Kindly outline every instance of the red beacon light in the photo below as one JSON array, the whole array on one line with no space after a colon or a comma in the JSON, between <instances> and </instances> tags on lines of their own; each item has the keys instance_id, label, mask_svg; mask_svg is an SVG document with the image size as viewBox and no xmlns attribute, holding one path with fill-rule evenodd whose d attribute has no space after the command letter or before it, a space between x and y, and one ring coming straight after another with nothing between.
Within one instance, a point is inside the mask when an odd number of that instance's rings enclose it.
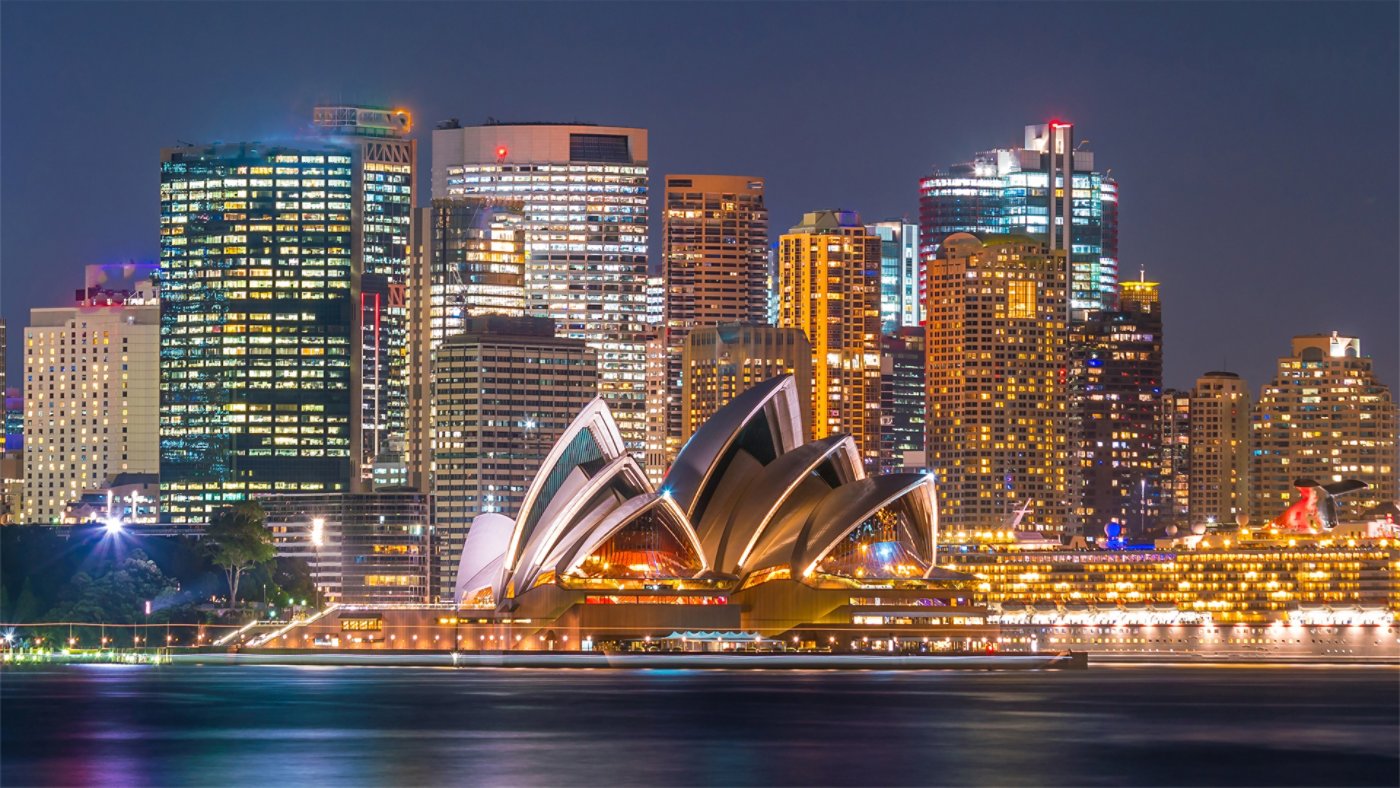
<instances>
[{"instance_id":1,"label":"red beacon light","mask_svg":"<svg viewBox=\"0 0 1400 788\"><path fill-rule=\"evenodd\" d=\"M508 148L503 145L496 147L495 154L498 159L504 159L508 154Z\"/></svg>"},{"instance_id":2,"label":"red beacon light","mask_svg":"<svg viewBox=\"0 0 1400 788\"><path fill-rule=\"evenodd\" d=\"M1062 121L1058 119L1050 120L1050 127L1058 129L1059 128L1064 128L1071 127L1073 124Z\"/></svg>"}]
</instances>

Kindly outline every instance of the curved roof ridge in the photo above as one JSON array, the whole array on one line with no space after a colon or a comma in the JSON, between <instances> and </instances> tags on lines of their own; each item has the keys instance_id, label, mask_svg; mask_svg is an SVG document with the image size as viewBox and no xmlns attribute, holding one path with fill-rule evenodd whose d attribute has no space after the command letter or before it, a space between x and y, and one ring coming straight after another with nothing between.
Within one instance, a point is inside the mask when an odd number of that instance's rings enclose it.
<instances>
[{"instance_id":1,"label":"curved roof ridge","mask_svg":"<svg viewBox=\"0 0 1400 788\"><path fill-rule=\"evenodd\" d=\"M799 483L820 464L839 452L846 452L855 464L850 465L854 481L864 478L864 471L858 450L851 435L838 434L803 445L780 457L764 469L749 487L755 492L737 503L726 519L725 528L715 552L715 566L726 573L733 567L742 567L776 514ZM727 553L731 552L730 543L738 534L737 526L741 523L751 524L747 539L740 538L742 550L733 562L723 560Z\"/></svg>"},{"instance_id":2,"label":"curved roof ridge","mask_svg":"<svg viewBox=\"0 0 1400 788\"><path fill-rule=\"evenodd\" d=\"M548 506L549 501L541 502L537 500L547 479L575 438L585 429L589 430L604 457L610 461L627 452L615 421L605 401L600 397L596 397L585 406L554 443L526 490L515 520L515 527L505 552L505 567L507 572L514 571L526 536L522 531L530 524L531 516L536 506Z\"/></svg>"},{"instance_id":3,"label":"curved roof ridge","mask_svg":"<svg viewBox=\"0 0 1400 788\"><path fill-rule=\"evenodd\" d=\"M579 516L584 513L580 511L600 490L624 474L641 488L647 489L646 473L631 455L625 454L612 460L571 494L571 498L550 522L537 527L521 550L516 566L512 568L517 580L514 588L521 590L530 588L535 578L545 567L551 554L580 524Z\"/></svg>"},{"instance_id":4,"label":"curved roof ridge","mask_svg":"<svg viewBox=\"0 0 1400 788\"><path fill-rule=\"evenodd\" d=\"M915 474L901 473L870 477L834 489L812 511L794 543L791 566L794 576L808 576L828 553L859 524L879 509L922 488L928 488L930 506L932 511L934 477L930 474ZM931 515L930 531L918 535L928 540L926 545L915 545L916 551L921 548L929 553L930 563L936 538L936 515Z\"/></svg>"},{"instance_id":5,"label":"curved roof ridge","mask_svg":"<svg viewBox=\"0 0 1400 788\"><path fill-rule=\"evenodd\" d=\"M694 508L703 490L714 474L716 464L746 426L771 401L779 397L788 398L790 407L787 446L779 449L779 454L801 445L805 437L802 427L795 383L791 375L785 374L768 379L746 390L725 404L696 431L681 449L663 483L689 519L694 517ZM779 429L779 440L784 437Z\"/></svg>"}]
</instances>

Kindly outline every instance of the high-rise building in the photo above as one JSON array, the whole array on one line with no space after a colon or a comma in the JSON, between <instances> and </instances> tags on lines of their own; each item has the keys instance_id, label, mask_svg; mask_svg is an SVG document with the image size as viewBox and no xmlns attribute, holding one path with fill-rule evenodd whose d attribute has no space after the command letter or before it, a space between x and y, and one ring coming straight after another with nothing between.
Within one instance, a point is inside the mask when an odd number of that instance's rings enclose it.
<instances>
[{"instance_id":1,"label":"high-rise building","mask_svg":"<svg viewBox=\"0 0 1400 788\"><path fill-rule=\"evenodd\" d=\"M868 232L854 211L827 210L804 214L803 222L779 238L779 290L780 309L778 326L803 330L813 351L812 422L813 438L820 439L839 432L852 435L870 471L876 468L879 455L880 306L879 297L880 238Z\"/></svg>"},{"instance_id":2,"label":"high-rise building","mask_svg":"<svg viewBox=\"0 0 1400 788\"><path fill-rule=\"evenodd\" d=\"M903 326L882 337L880 407L880 473L889 473L922 471L929 468L925 449L927 422L926 354L924 326Z\"/></svg>"},{"instance_id":3,"label":"high-rise building","mask_svg":"<svg viewBox=\"0 0 1400 788\"><path fill-rule=\"evenodd\" d=\"M664 378L652 378L648 386L649 436L646 466L654 481L659 481L684 442L681 413L682 353L689 333L696 328L733 323L763 324L767 322L768 292L768 223L763 178L725 175L668 175L665 180L662 258L662 303L660 349L664 350Z\"/></svg>"},{"instance_id":4,"label":"high-rise building","mask_svg":"<svg viewBox=\"0 0 1400 788\"><path fill-rule=\"evenodd\" d=\"M890 333L901 326L918 326L922 319L922 309L920 299L919 230L918 225L899 220L887 220L868 225L868 231L879 237L881 243L880 290L882 332Z\"/></svg>"},{"instance_id":5,"label":"high-rise building","mask_svg":"<svg viewBox=\"0 0 1400 788\"><path fill-rule=\"evenodd\" d=\"M1224 371L1212 371L1199 378L1191 396L1189 418L1190 474L1189 502L1191 523L1235 523L1248 513L1249 493L1250 398L1246 384L1237 374Z\"/></svg>"},{"instance_id":6,"label":"high-rise building","mask_svg":"<svg viewBox=\"0 0 1400 788\"><path fill-rule=\"evenodd\" d=\"M559 336L584 340L597 354L600 395L607 401L630 450L640 459L645 449L646 383L645 377L648 216L647 132L643 129L575 124L524 123L464 127L447 122L433 132L433 198L470 196L522 202L527 248L525 278L528 315L553 318Z\"/></svg>"},{"instance_id":7,"label":"high-rise building","mask_svg":"<svg viewBox=\"0 0 1400 788\"><path fill-rule=\"evenodd\" d=\"M410 487L431 491L431 374L434 354L444 340L461 332L471 318L486 315L524 316L525 308L525 236L521 203L474 198L434 199L430 207L419 209L413 230L415 262L410 279L409 300L412 314L410 348L410 427L405 449Z\"/></svg>"},{"instance_id":8,"label":"high-rise building","mask_svg":"<svg viewBox=\"0 0 1400 788\"><path fill-rule=\"evenodd\" d=\"M1027 520L1044 529L1060 529L1070 523L1071 503L1067 379L1066 268L1064 251L1050 250L1044 242L1023 236L978 236L960 233L946 238L928 269L929 296L925 306L928 366L928 463L939 479L940 527L956 529L996 527L1029 502Z\"/></svg>"},{"instance_id":9,"label":"high-rise building","mask_svg":"<svg viewBox=\"0 0 1400 788\"><path fill-rule=\"evenodd\" d=\"M159 337L160 310L153 266L137 266L133 289L115 290L102 287L97 275L105 266L89 266L87 286L76 293L76 306L32 309L25 335L24 462L23 522L33 524L62 524L67 506L87 493L104 490L112 478L123 473L154 474L158 469Z\"/></svg>"},{"instance_id":10,"label":"high-rise building","mask_svg":"<svg viewBox=\"0 0 1400 788\"><path fill-rule=\"evenodd\" d=\"M1129 535L1144 536L1157 524L1161 500L1159 412L1162 380L1162 316L1157 282L1124 281L1118 309L1089 312L1087 320L1072 324L1070 331L1070 393L1073 424L1072 448L1079 464L1076 518L1093 532L1114 521Z\"/></svg>"},{"instance_id":11,"label":"high-rise building","mask_svg":"<svg viewBox=\"0 0 1400 788\"><path fill-rule=\"evenodd\" d=\"M321 602L359 605L420 604L430 600L432 556L429 495L414 491L394 492L314 494L275 494L258 497L266 513L266 527L272 532L279 556L305 560Z\"/></svg>"},{"instance_id":12,"label":"high-rise building","mask_svg":"<svg viewBox=\"0 0 1400 788\"><path fill-rule=\"evenodd\" d=\"M1160 509L1160 522L1170 525L1187 525L1190 521L1191 446L1190 442L1191 392L1173 389L1163 390L1159 412L1160 457L1159 462L1162 495Z\"/></svg>"},{"instance_id":13,"label":"high-rise building","mask_svg":"<svg viewBox=\"0 0 1400 788\"><path fill-rule=\"evenodd\" d=\"M1076 320L1091 310L1112 309L1116 305L1118 256L1118 190L1116 181L1096 170L1093 153L1083 148L1088 140L1075 144L1073 124L1053 120L1047 125L1026 126L1024 147L988 150L975 155L972 161L934 172L920 182L920 254L925 266L937 256L941 244L952 232L1025 234L1048 241L1050 250L1067 250L1072 268L1069 306Z\"/></svg>"},{"instance_id":14,"label":"high-rise building","mask_svg":"<svg viewBox=\"0 0 1400 788\"><path fill-rule=\"evenodd\" d=\"M730 400L759 383L784 374L792 375L797 391L803 403L802 424L809 433L811 425L812 350L805 334L798 329L749 324L725 324L698 328L691 331L682 352L681 438L683 442Z\"/></svg>"},{"instance_id":15,"label":"high-rise building","mask_svg":"<svg viewBox=\"0 0 1400 788\"><path fill-rule=\"evenodd\" d=\"M1256 520L1267 520L1281 514L1299 495L1293 481L1307 478L1323 485L1353 479L1367 483L1370 488L1337 498L1340 519L1357 519L1374 507L1400 499L1397 483L1397 410L1389 388L1376 378L1370 357L1361 354L1360 339L1332 334L1294 336L1290 355L1279 359L1274 379L1262 389L1252 417L1252 503L1249 514Z\"/></svg>"},{"instance_id":16,"label":"high-rise building","mask_svg":"<svg viewBox=\"0 0 1400 788\"><path fill-rule=\"evenodd\" d=\"M461 333L443 340L434 356L431 440L435 538L438 568L434 575L435 596L448 601L452 598L462 546L473 517L493 511L514 517L524 494L550 448L581 409L597 396L597 354L581 340L556 337L556 328L549 318L487 316L468 319Z\"/></svg>"},{"instance_id":17,"label":"high-rise building","mask_svg":"<svg viewBox=\"0 0 1400 788\"><path fill-rule=\"evenodd\" d=\"M161 168L161 483L165 515L175 522L204 520L212 509L255 493L345 491L370 487L376 454L394 437L406 436L408 421L408 285L415 154L407 111L328 105L314 110L315 135L293 142L216 144L163 150Z\"/></svg>"}]
</instances>

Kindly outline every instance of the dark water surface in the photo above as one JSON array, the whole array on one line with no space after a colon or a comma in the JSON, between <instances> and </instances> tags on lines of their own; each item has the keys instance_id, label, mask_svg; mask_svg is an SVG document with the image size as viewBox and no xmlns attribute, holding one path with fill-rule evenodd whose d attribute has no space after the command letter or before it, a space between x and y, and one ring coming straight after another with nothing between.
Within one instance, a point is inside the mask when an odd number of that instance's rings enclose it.
<instances>
[{"instance_id":1,"label":"dark water surface","mask_svg":"<svg viewBox=\"0 0 1400 788\"><path fill-rule=\"evenodd\" d=\"M469 670L359 667L82 666L0 672L0 785L26 785L532 785L940 784L963 785L1397 785L1400 781L1400 670L1356 667L1096 667L1084 672L803 672L544 670Z\"/></svg>"}]
</instances>

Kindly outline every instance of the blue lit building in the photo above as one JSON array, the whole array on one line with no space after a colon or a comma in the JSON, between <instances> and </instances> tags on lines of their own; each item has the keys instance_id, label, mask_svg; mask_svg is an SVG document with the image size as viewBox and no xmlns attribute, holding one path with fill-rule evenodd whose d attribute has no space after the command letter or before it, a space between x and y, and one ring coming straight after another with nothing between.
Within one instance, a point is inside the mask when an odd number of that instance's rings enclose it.
<instances>
[{"instance_id":1,"label":"blue lit building","mask_svg":"<svg viewBox=\"0 0 1400 788\"><path fill-rule=\"evenodd\" d=\"M919 292L919 230L918 225L895 219L878 222L867 226L867 230L881 239L880 308L882 332L888 334L903 326L918 326L922 313Z\"/></svg>"},{"instance_id":2,"label":"blue lit building","mask_svg":"<svg viewBox=\"0 0 1400 788\"><path fill-rule=\"evenodd\" d=\"M972 161L939 170L920 181L919 256L924 265L935 257L944 238L958 232L1030 235L1049 239L1051 249L1069 249L1071 295L1069 304L1073 319L1084 319L1089 311L1115 308L1117 301L1118 263L1118 188L1115 180L1096 170L1092 151L1084 149L1087 139L1075 146L1072 124L1053 121L1047 125L1026 126L1024 148L995 149L976 154ZM1065 173L1070 172L1070 192L1064 192Z\"/></svg>"},{"instance_id":3,"label":"blue lit building","mask_svg":"<svg viewBox=\"0 0 1400 788\"><path fill-rule=\"evenodd\" d=\"M161 153L161 485L163 516L174 522L203 521L214 508L255 494L347 492L370 489L376 453L407 433L409 387L407 375L409 247L413 201L415 150L407 111L334 106L315 108L314 134L291 142L218 144L167 149Z\"/></svg>"}]
</instances>

